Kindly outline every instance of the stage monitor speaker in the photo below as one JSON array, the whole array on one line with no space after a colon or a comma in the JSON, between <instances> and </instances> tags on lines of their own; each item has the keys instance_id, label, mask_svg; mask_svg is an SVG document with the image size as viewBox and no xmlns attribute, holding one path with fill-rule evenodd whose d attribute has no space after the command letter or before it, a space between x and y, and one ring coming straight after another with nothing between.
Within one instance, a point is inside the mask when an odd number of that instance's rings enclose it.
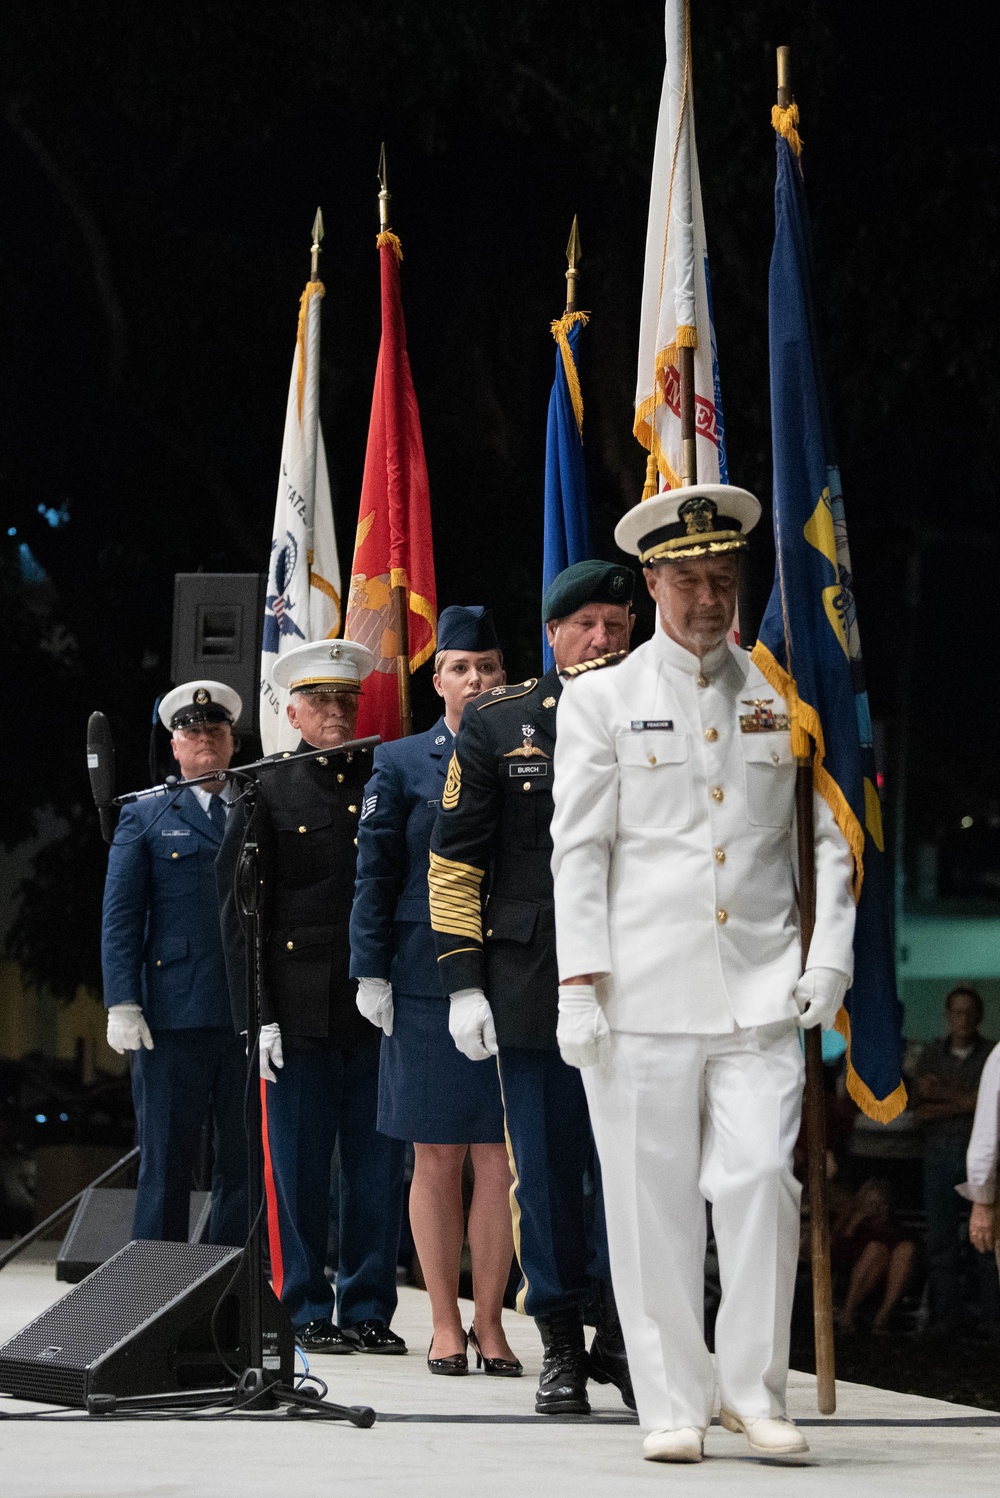
<instances>
[{"instance_id":1,"label":"stage monitor speaker","mask_svg":"<svg viewBox=\"0 0 1000 1498\"><path fill-rule=\"evenodd\" d=\"M237 1248L134 1240L0 1348L0 1393L43 1403L85 1408L91 1394L112 1394L118 1398L229 1385L235 1381L215 1350L210 1323L217 1304L216 1331L225 1362L239 1375L249 1364L249 1283L245 1262L230 1289L241 1253ZM291 1385L294 1371L294 1332L286 1312L265 1282L263 1286L263 1365L267 1372Z\"/></svg>"},{"instance_id":2,"label":"stage monitor speaker","mask_svg":"<svg viewBox=\"0 0 1000 1498\"><path fill-rule=\"evenodd\" d=\"M171 679L175 685L197 678L215 679L238 691L244 707L237 727L246 734L257 730L259 695L261 645L267 574L175 574Z\"/></svg>"},{"instance_id":3,"label":"stage monitor speaker","mask_svg":"<svg viewBox=\"0 0 1000 1498\"><path fill-rule=\"evenodd\" d=\"M102 1265L131 1240L136 1196L135 1189L117 1188L88 1188L79 1203L56 1257L56 1280L77 1283ZM206 1239L211 1210L211 1193L191 1192L189 1218L189 1243L201 1243Z\"/></svg>"}]
</instances>

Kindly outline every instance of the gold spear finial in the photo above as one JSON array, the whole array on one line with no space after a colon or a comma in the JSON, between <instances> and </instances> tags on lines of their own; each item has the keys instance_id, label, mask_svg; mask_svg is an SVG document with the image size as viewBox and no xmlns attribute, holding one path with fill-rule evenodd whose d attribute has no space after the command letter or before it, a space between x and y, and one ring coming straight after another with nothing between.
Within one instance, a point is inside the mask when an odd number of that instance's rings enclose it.
<instances>
[{"instance_id":1,"label":"gold spear finial","mask_svg":"<svg viewBox=\"0 0 1000 1498\"><path fill-rule=\"evenodd\" d=\"M311 266L311 279L315 281L319 280L319 257L321 250L321 242L324 236L324 227L322 209L318 206L312 227Z\"/></svg>"},{"instance_id":2,"label":"gold spear finial","mask_svg":"<svg viewBox=\"0 0 1000 1498\"><path fill-rule=\"evenodd\" d=\"M568 266L566 274L567 290L566 312L573 312L576 308L578 267L582 257L577 215L574 215L570 236L566 249L566 255Z\"/></svg>"},{"instance_id":3,"label":"gold spear finial","mask_svg":"<svg viewBox=\"0 0 1000 1498\"><path fill-rule=\"evenodd\" d=\"M389 207L391 198L388 187L385 145L383 141L381 145L378 173L380 185L380 191L378 195L379 205L380 231L387 231L390 227Z\"/></svg>"}]
</instances>

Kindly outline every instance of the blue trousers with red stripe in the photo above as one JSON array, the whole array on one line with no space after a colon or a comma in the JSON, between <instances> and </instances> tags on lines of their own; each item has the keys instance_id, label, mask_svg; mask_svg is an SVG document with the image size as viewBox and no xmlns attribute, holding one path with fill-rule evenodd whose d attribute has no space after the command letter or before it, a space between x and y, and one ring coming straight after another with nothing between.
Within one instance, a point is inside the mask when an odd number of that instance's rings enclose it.
<instances>
[{"instance_id":1,"label":"blue trousers with red stripe","mask_svg":"<svg viewBox=\"0 0 1000 1498\"><path fill-rule=\"evenodd\" d=\"M405 1143L379 1134L376 1128L380 1037L373 1034L372 1040L350 1047L321 1039L283 1036L284 1064L275 1083L262 1084L264 1102L265 1181L273 1284L296 1328L316 1319L334 1318L335 1300L338 1324L346 1328L371 1319L389 1324L397 1305L396 1270L404 1187ZM335 1292L324 1273L330 1213L331 1162L338 1142L340 1157L340 1245Z\"/></svg>"},{"instance_id":2,"label":"blue trousers with red stripe","mask_svg":"<svg viewBox=\"0 0 1000 1498\"><path fill-rule=\"evenodd\" d=\"M544 1317L560 1311L586 1308L593 1302L600 1283L611 1281L598 1161L580 1071L565 1064L557 1052L503 1046L498 1059L508 1139L515 1177L513 1194L515 1245L523 1280L517 1296L517 1308L530 1316Z\"/></svg>"}]
</instances>

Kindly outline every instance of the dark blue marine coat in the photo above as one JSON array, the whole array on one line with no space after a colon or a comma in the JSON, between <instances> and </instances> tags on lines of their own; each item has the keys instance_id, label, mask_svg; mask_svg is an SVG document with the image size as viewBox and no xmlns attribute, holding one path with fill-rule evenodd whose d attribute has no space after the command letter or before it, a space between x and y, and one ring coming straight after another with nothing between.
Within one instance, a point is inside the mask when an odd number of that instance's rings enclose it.
<instances>
[{"instance_id":1,"label":"dark blue marine coat","mask_svg":"<svg viewBox=\"0 0 1000 1498\"><path fill-rule=\"evenodd\" d=\"M427 875L430 838L438 811L454 740L442 717L429 731L377 747L374 754L374 773L366 786L359 829L357 881L350 925L351 976L389 979L395 992L444 998L430 923Z\"/></svg>"},{"instance_id":2,"label":"dark blue marine coat","mask_svg":"<svg viewBox=\"0 0 1000 1498\"><path fill-rule=\"evenodd\" d=\"M214 868L222 838L189 789L131 804L123 810L109 854L102 923L102 961L105 1003L141 1002L149 1029L232 1028Z\"/></svg>"}]
</instances>

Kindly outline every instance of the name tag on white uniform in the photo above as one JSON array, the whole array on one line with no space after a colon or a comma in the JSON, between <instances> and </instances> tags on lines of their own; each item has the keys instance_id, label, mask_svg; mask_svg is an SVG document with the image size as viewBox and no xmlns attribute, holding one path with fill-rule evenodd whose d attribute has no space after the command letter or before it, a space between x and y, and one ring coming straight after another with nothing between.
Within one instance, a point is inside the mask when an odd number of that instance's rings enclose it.
<instances>
[{"instance_id":1,"label":"name tag on white uniform","mask_svg":"<svg viewBox=\"0 0 1000 1498\"><path fill-rule=\"evenodd\" d=\"M632 732L639 732L652 730L667 731L674 731L674 724L673 720L632 720L630 726Z\"/></svg>"}]
</instances>

